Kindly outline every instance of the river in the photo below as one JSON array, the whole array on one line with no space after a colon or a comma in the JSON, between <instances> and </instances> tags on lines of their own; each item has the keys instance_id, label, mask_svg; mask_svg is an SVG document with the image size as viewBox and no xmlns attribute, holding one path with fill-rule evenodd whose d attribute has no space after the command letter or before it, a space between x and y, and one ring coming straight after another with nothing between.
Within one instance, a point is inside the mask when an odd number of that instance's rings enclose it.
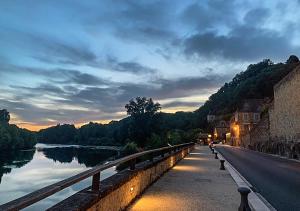
<instances>
[{"instance_id":1,"label":"river","mask_svg":"<svg viewBox=\"0 0 300 211\"><path fill-rule=\"evenodd\" d=\"M75 145L55 145L37 144L35 149L31 150L10 152L0 152L0 204L2 204L25 195L31 192L69 177L88 169L98 164L104 163L115 158L117 154L116 151L110 150L100 149L96 147L86 147ZM53 195L23 210L44 210L84 188L91 185L91 178L87 179ZM101 179L104 179L116 173L115 168L111 168L101 172Z\"/></svg>"}]
</instances>

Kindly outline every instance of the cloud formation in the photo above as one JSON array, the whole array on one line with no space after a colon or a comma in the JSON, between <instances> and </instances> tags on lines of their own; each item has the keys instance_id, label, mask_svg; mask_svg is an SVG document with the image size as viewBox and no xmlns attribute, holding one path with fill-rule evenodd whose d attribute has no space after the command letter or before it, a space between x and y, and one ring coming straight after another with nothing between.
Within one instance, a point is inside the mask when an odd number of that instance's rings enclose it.
<instances>
[{"instance_id":1,"label":"cloud formation","mask_svg":"<svg viewBox=\"0 0 300 211\"><path fill-rule=\"evenodd\" d=\"M161 102L166 109L174 110L185 107L191 110L198 108L206 98L238 72L244 70L249 63L255 63L269 57L276 62L285 60L291 54L300 54L300 16L298 16L299 0L292 0L288 2L282 0L266 1L247 0L243 1L205 0L200 3L192 0L183 1L179 0L169 1L137 1L133 0L115 1L106 0L98 1L63 0L59 2L48 0L41 2L29 0L26 4L13 1L0 2L0 19L6 21L0 22L0 107L7 108L15 117L12 121L43 125L49 125L59 123L80 123L99 120L119 119L125 115L124 106L130 99L139 96L151 97Z\"/></svg>"}]
</instances>

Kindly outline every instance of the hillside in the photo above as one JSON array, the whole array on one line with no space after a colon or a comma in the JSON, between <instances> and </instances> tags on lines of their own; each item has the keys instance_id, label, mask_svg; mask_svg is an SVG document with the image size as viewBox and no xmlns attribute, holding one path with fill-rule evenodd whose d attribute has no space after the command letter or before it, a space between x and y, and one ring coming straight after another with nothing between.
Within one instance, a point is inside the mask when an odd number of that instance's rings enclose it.
<instances>
[{"instance_id":1,"label":"hillside","mask_svg":"<svg viewBox=\"0 0 300 211\"><path fill-rule=\"evenodd\" d=\"M245 99L254 99L273 98L273 86L277 83L290 72L299 64L299 59L295 56L290 56L286 63L280 63L274 64L270 59L266 59L256 64L250 64L246 70L238 74L233 78L231 82L224 84L215 94L211 95L206 103L194 112L197 116L197 125L203 128L207 127L206 126L206 116L210 113L218 115L222 115L234 112L239 105Z\"/></svg>"}]
</instances>

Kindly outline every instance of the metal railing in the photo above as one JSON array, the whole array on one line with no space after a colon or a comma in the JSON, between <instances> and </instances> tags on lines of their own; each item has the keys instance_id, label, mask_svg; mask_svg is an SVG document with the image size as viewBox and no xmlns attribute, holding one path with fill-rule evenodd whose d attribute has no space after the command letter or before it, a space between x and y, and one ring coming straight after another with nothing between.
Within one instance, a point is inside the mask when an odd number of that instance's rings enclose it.
<instances>
[{"instance_id":1,"label":"metal railing","mask_svg":"<svg viewBox=\"0 0 300 211\"><path fill-rule=\"evenodd\" d=\"M190 147L194 145L193 141L191 143L187 143L173 146L164 147L156 149L141 152L130 155L113 161L105 164L96 166L90 169L69 178L65 179L61 181L45 187L14 200L4 204L0 206L0 210L19 210L27 207L58 192L87 178L92 177L92 182L91 191L95 192L99 191L100 183L100 173L104 170L112 167L117 166L126 162L130 162L129 168L134 171L137 159L143 157L141 156L150 155L149 161L153 161L154 156L163 156L167 153L171 154L172 152L176 152Z\"/></svg>"}]
</instances>

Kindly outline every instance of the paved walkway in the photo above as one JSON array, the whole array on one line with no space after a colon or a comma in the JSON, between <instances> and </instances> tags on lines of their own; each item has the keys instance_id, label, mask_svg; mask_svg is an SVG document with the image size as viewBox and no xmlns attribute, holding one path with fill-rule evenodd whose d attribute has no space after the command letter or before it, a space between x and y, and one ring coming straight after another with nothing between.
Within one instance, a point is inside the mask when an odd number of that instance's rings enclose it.
<instances>
[{"instance_id":1,"label":"paved walkway","mask_svg":"<svg viewBox=\"0 0 300 211\"><path fill-rule=\"evenodd\" d=\"M178 210L191 211L202 210L200 211L210 210L214 211L219 210L228 210L233 211L238 209L240 200L240 196L237 190L237 186L226 169L226 171L219 170L220 164L219 160L214 159L214 156L207 146L197 146L193 152L181 161L155 183L147 189L143 195L128 209L132 211L176 211Z\"/></svg>"}]
</instances>

